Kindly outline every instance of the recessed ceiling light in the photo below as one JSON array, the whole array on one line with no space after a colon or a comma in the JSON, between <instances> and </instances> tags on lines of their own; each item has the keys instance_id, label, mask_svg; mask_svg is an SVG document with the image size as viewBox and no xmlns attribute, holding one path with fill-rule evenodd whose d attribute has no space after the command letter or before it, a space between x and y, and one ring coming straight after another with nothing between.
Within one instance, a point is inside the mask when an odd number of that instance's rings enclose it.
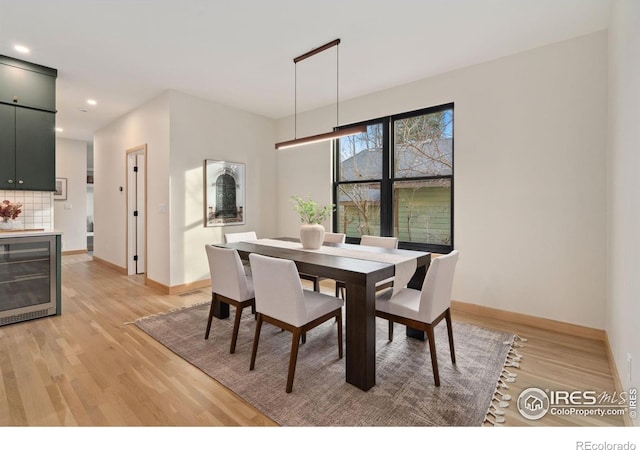
<instances>
[{"instance_id":1,"label":"recessed ceiling light","mask_svg":"<svg viewBox=\"0 0 640 450\"><path fill-rule=\"evenodd\" d=\"M55 130L57 132L62 132L64 131L63 128L59 127L56 127Z\"/></svg>"},{"instance_id":2,"label":"recessed ceiling light","mask_svg":"<svg viewBox=\"0 0 640 450\"><path fill-rule=\"evenodd\" d=\"M97 105L97 101L93 99L88 99L87 102L90 105Z\"/></svg>"},{"instance_id":3,"label":"recessed ceiling light","mask_svg":"<svg viewBox=\"0 0 640 450\"><path fill-rule=\"evenodd\" d=\"M14 48L17 51L21 53L30 53L30 49L27 47L20 45L15 45Z\"/></svg>"}]
</instances>

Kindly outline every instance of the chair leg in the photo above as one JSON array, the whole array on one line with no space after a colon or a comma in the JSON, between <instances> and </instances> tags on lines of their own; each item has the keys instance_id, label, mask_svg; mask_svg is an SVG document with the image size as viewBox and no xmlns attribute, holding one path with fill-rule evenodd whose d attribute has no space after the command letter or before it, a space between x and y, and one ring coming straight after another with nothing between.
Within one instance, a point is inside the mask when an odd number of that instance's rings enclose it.
<instances>
[{"instance_id":1,"label":"chair leg","mask_svg":"<svg viewBox=\"0 0 640 450\"><path fill-rule=\"evenodd\" d=\"M388 323L388 340L391 341L393 340L393 337L394 325L393 321L389 320Z\"/></svg>"},{"instance_id":2,"label":"chair leg","mask_svg":"<svg viewBox=\"0 0 640 450\"><path fill-rule=\"evenodd\" d=\"M338 343L339 355L339 359L343 359L343 332L342 327L343 329L342 322L342 308L340 308L337 313L336 319L337 323L338 335Z\"/></svg>"},{"instance_id":3,"label":"chair leg","mask_svg":"<svg viewBox=\"0 0 640 450\"><path fill-rule=\"evenodd\" d=\"M255 362L257 353L259 339L262 325L263 321L262 314L258 313L253 345L250 366L250 370L254 370L255 366Z\"/></svg>"},{"instance_id":4,"label":"chair leg","mask_svg":"<svg viewBox=\"0 0 640 450\"><path fill-rule=\"evenodd\" d=\"M301 343L304 344L306 343L306 333L301 333Z\"/></svg>"},{"instance_id":5,"label":"chair leg","mask_svg":"<svg viewBox=\"0 0 640 450\"><path fill-rule=\"evenodd\" d=\"M315 277L313 281L313 285L315 293L316 292L320 292L320 287L319 278L317 277Z\"/></svg>"},{"instance_id":6,"label":"chair leg","mask_svg":"<svg viewBox=\"0 0 640 450\"><path fill-rule=\"evenodd\" d=\"M341 298L345 301L344 287L344 283L336 280L335 285L335 297ZM336 317L336 322L338 319L338 317Z\"/></svg>"},{"instance_id":7,"label":"chair leg","mask_svg":"<svg viewBox=\"0 0 640 450\"><path fill-rule=\"evenodd\" d=\"M433 372L434 374L435 386L440 386L440 383L436 350L433 326L429 325L426 330L429 342Z\"/></svg>"},{"instance_id":8,"label":"chair leg","mask_svg":"<svg viewBox=\"0 0 640 450\"><path fill-rule=\"evenodd\" d=\"M231 342L230 351L231 354L235 353L236 344L237 340L238 332L243 308L238 306L236 308Z\"/></svg>"},{"instance_id":9,"label":"chair leg","mask_svg":"<svg viewBox=\"0 0 640 450\"><path fill-rule=\"evenodd\" d=\"M452 363L455 364L456 362L454 346L453 334L452 329L452 323L450 309L447 309L446 312L445 317L448 333L449 342L451 358Z\"/></svg>"},{"instance_id":10,"label":"chair leg","mask_svg":"<svg viewBox=\"0 0 640 450\"><path fill-rule=\"evenodd\" d=\"M215 294L212 294L212 298L211 303L207 326L205 335L205 339L209 339L210 330L214 313L214 310L217 302Z\"/></svg>"},{"instance_id":11,"label":"chair leg","mask_svg":"<svg viewBox=\"0 0 640 450\"><path fill-rule=\"evenodd\" d=\"M287 382L286 391L287 393L291 393L292 391L293 382L297 360L297 357L301 333L299 328L293 331L292 340L292 345L291 349L289 366Z\"/></svg>"}]
</instances>

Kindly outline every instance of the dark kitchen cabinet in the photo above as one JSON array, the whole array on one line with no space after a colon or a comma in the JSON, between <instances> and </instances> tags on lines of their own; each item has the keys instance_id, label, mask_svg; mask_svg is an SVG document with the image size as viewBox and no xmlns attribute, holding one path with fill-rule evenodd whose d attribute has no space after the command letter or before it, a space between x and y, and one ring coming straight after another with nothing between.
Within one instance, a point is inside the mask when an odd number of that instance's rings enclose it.
<instances>
[{"instance_id":1,"label":"dark kitchen cabinet","mask_svg":"<svg viewBox=\"0 0 640 450\"><path fill-rule=\"evenodd\" d=\"M0 158L3 162L0 166L0 189L9 190L55 191L55 114L50 112L29 109L0 104Z\"/></svg>"},{"instance_id":2,"label":"dark kitchen cabinet","mask_svg":"<svg viewBox=\"0 0 640 450\"><path fill-rule=\"evenodd\" d=\"M26 107L56 112L56 84L57 70L43 66L0 55L0 102Z\"/></svg>"},{"instance_id":3,"label":"dark kitchen cabinet","mask_svg":"<svg viewBox=\"0 0 640 450\"><path fill-rule=\"evenodd\" d=\"M0 55L0 162L0 190L55 191L55 82L56 70L18 60Z\"/></svg>"}]
</instances>

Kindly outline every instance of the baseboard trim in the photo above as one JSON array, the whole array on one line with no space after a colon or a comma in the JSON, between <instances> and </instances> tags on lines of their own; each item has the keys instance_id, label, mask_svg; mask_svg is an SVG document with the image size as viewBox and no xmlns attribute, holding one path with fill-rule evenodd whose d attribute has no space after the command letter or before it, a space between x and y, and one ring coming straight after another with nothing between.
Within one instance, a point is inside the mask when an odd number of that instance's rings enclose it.
<instances>
[{"instance_id":1,"label":"baseboard trim","mask_svg":"<svg viewBox=\"0 0 640 450\"><path fill-rule=\"evenodd\" d=\"M127 269L124 267L119 266L103 259L95 256L92 257L92 260L100 264L104 265L122 274L127 275Z\"/></svg>"},{"instance_id":2,"label":"baseboard trim","mask_svg":"<svg viewBox=\"0 0 640 450\"><path fill-rule=\"evenodd\" d=\"M591 339L603 342L612 375L615 390L619 393L625 391L623 387L607 332L603 330L583 326L539 317L492 308L458 301L452 301L451 307L452 311L471 313L481 316L534 327L542 329L561 333L572 336ZM635 425L629 415L625 414L623 418L625 426L633 427Z\"/></svg>"},{"instance_id":3,"label":"baseboard trim","mask_svg":"<svg viewBox=\"0 0 640 450\"><path fill-rule=\"evenodd\" d=\"M534 316L473 304L457 301L452 301L451 309L454 311L466 312L497 319L557 332L573 336L592 339L600 341L605 341L605 331L603 330Z\"/></svg>"},{"instance_id":4,"label":"baseboard trim","mask_svg":"<svg viewBox=\"0 0 640 450\"><path fill-rule=\"evenodd\" d=\"M170 294L170 287L147 277L145 279L145 285L154 289L164 294Z\"/></svg>"},{"instance_id":5,"label":"baseboard trim","mask_svg":"<svg viewBox=\"0 0 640 450\"><path fill-rule=\"evenodd\" d=\"M85 250L77 250L63 251L60 253L64 256L69 255L84 254L88 253L88 250L84 249Z\"/></svg>"},{"instance_id":6,"label":"baseboard trim","mask_svg":"<svg viewBox=\"0 0 640 450\"><path fill-rule=\"evenodd\" d=\"M186 292L195 290L200 289L211 286L211 282L209 278L205 280L201 280L180 285L170 287L170 294L180 294Z\"/></svg>"},{"instance_id":7,"label":"baseboard trim","mask_svg":"<svg viewBox=\"0 0 640 450\"><path fill-rule=\"evenodd\" d=\"M170 295L174 295L211 286L211 283L209 279L205 280L201 280L180 285L173 286L169 286L151 279L147 277L145 284L150 287L155 289L164 294Z\"/></svg>"},{"instance_id":8,"label":"baseboard trim","mask_svg":"<svg viewBox=\"0 0 640 450\"><path fill-rule=\"evenodd\" d=\"M608 360L610 368L613 378L615 389L618 393L625 391L625 390L621 382L621 378L617 368L617 366L607 332L605 330L604 335L604 342ZM627 413L623 417L625 426L633 427L634 423Z\"/></svg>"}]
</instances>

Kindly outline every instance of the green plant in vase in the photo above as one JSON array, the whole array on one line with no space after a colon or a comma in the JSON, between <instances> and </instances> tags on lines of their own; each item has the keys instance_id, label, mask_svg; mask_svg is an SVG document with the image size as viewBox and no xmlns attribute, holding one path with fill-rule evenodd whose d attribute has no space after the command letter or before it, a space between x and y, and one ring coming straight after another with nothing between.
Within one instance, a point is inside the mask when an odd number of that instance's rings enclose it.
<instances>
[{"instance_id":1,"label":"green plant in vase","mask_svg":"<svg viewBox=\"0 0 640 450\"><path fill-rule=\"evenodd\" d=\"M321 223L329 217L335 209L335 204L321 206L308 195L306 199L299 196L291 196L290 199L294 204L294 210L299 214L302 224L300 230L300 238L303 248L308 249L317 249L321 247L324 240L324 236L325 230Z\"/></svg>"}]
</instances>

